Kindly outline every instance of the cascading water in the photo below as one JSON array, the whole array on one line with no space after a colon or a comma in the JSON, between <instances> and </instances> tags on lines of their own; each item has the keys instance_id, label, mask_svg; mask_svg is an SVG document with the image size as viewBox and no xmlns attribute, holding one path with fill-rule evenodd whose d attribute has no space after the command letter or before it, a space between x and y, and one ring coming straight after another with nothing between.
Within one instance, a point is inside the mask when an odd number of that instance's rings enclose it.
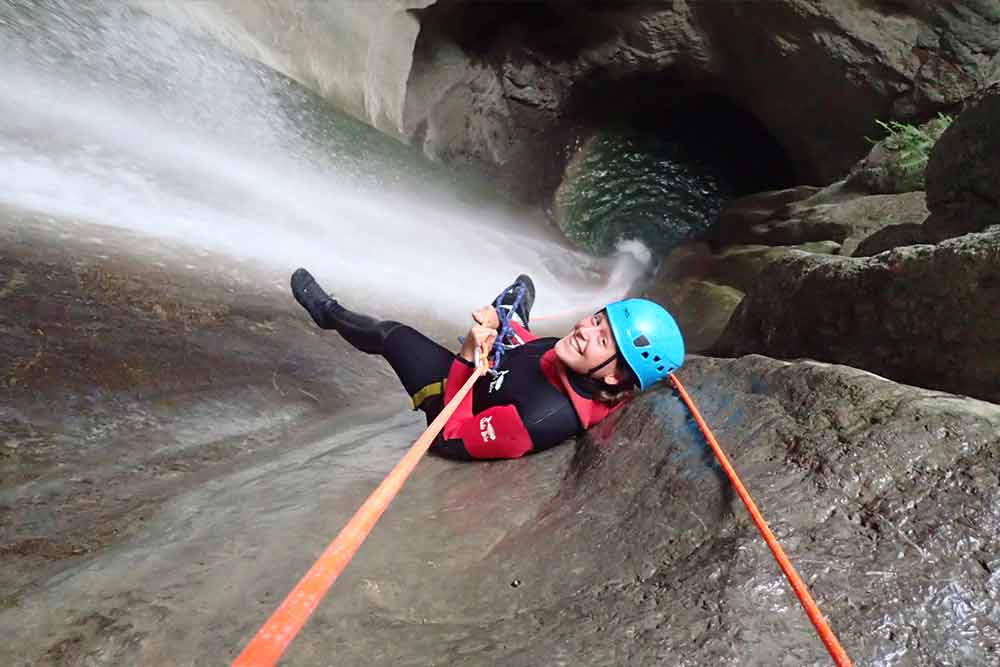
<instances>
[{"instance_id":1,"label":"cascading water","mask_svg":"<svg viewBox=\"0 0 1000 667\"><path fill-rule=\"evenodd\" d=\"M631 252L613 261L598 261L574 251L536 221L526 220L465 181L428 165L407 148L330 109L294 82L188 35L124 4L6 1L0 10L0 147L0 204L57 218L118 227L207 249L268 270L278 289L288 288L275 277L299 265L307 266L349 303L362 301L385 316L405 309L464 323L469 307L490 297L520 271L533 275L539 290L536 312L586 311L623 293L644 268Z\"/></svg>"}]
</instances>

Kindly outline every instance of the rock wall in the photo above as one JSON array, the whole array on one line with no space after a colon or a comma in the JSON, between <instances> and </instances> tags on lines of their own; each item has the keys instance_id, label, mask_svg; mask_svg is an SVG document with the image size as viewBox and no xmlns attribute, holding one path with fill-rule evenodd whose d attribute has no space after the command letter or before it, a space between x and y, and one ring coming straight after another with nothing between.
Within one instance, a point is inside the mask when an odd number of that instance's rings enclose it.
<instances>
[{"instance_id":1,"label":"rock wall","mask_svg":"<svg viewBox=\"0 0 1000 667\"><path fill-rule=\"evenodd\" d=\"M661 4L494 3L489 10L473 3L439 2L421 12L421 30L407 104L405 133L422 143L429 154L490 163L502 174L514 174L551 192L552 159L565 160L566 131L598 125L611 119L650 123L686 96L708 92L723 94L754 114L781 144L795 166L802 182L828 183L841 176L868 148L865 137L877 134L875 119L922 120L939 110L955 108L985 83L1000 62L1000 10L993 3L974 0L946 4L920 1L831 3L815 0L757 3L692 3L679 1ZM439 72L446 52L448 75Z\"/></svg>"},{"instance_id":2,"label":"rock wall","mask_svg":"<svg viewBox=\"0 0 1000 667\"><path fill-rule=\"evenodd\" d=\"M256 60L292 78L328 99L344 111L391 135L402 138L401 130L407 82L412 64L413 50L420 27L416 17L407 10L429 5L435 0L374 0L370 2L298 2L294 0L207 0L196 2L176 2L172 0L131 0L137 7L182 27L214 39L231 50Z\"/></svg>"},{"instance_id":3,"label":"rock wall","mask_svg":"<svg viewBox=\"0 0 1000 667\"><path fill-rule=\"evenodd\" d=\"M875 134L874 119L921 119L932 112L958 104L984 84L984 71L1000 49L1000 9L992 2L973 1L946 4L919 0L899 2L872 1L844 2L793 0L786 2L750 3L706 3L698 6L725 59L724 75L727 88L760 118L783 144L805 177L827 182L834 180L867 151L865 137Z\"/></svg>"},{"instance_id":4,"label":"rock wall","mask_svg":"<svg viewBox=\"0 0 1000 667\"><path fill-rule=\"evenodd\" d=\"M866 152L865 137L876 133L875 119L921 120L942 109L953 109L980 88L1000 67L1000 9L987 0L940 3L927 0L831 2L809 0L760 3L701 2L631 3L496 2L487 4L453 0L381 0L377 2L317 2L216 0L194 3L133 0L145 9L207 35L296 79L381 130L419 145L434 159L480 168L527 201L544 201L556 188L576 137L611 120L653 123L681 99L703 93L723 94L753 114L784 148L803 182L830 183Z\"/></svg>"},{"instance_id":5,"label":"rock wall","mask_svg":"<svg viewBox=\"0 0 1000 667\"><path fill-rule=\"evenodd\" d=\"M939 240L982 229L990 225L1000 224L1000 126L1000 82L981 92L979 101L952 124L935 145L926 174L928 202L932 214L924 225L930 239Z\"/></svg>"}]
</instances>

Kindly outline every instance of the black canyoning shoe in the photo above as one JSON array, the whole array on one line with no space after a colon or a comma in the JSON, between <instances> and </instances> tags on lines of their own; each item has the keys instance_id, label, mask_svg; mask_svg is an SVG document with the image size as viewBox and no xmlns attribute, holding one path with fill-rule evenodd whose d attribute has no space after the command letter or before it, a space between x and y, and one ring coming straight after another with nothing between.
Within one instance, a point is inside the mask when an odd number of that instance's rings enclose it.
<instances>
[{"instance_id":1,"label":"black canyoning shoe","mask_svg":"<svg viewBox=\"0 0 1000 667\"><path fill-rule=\"evenodd\" d=\"M528 328L530 312L535 298L535 288L533 282L527 274L521 274L515 279L514 283L499 294L494 300L492 304L497 309L503 308L510 309L513 305L519 289L523 287L523 295L514 312L519 318L524 326Z\"/></svg>"},{"instance_id":2,"label":"black canyoning shoe","mask_svg":"<svg viewBox=\"0 0 1000 667\"><path fill-rule=\"evenodd\" d=\"M324 329L336 329L336 324L332 315L332 310L337 306L337 302L328 295L318 284L310 273L305 268L299 268L292 274L290 282L292 292L297 302L307 311L318 326Z\"/></svg>"},{"instance_id":3,"label":"black canyoning shoe","mask_svg":"<svg viewBox=\"0 0 1000 667\"><path fill-rule=\"evenodd\" d=\"M383 354L385 341L394 330L401 326L399 322L388 320L378 320L369 316L348 310L325 292L318 284L310 273L302 268L298 268L291 277L291 289L296 300L305 309L320 328L336 330L344 339L358 350L371 354Z\"/></svg>"}]
</instances>

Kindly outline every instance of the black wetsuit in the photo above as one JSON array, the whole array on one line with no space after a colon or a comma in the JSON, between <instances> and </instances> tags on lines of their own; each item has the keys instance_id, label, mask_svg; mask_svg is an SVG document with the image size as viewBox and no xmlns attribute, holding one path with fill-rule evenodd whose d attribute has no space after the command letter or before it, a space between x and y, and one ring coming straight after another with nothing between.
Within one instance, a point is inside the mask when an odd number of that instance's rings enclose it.
<instances>
[{"instance_id":1,"label":"black wetsuit","mask_svg":"<svg viewBox=\"0 0 1000 667\"><path fill-rule=\"evenodd\" d=\"M453 458L472 459L514 458L555 446L601 420L620 405L610 406L592 400L584 381L570 372L554 355L555 338L537 338L519 323L511 322L521 344L506 352L496 375L480 378L449 420L431 448L436 453ZM412 399L414 408L424 411L429 424L475 370L473 365L412 328L394 321L381 321L347 310L324 293L307 273L297 279L293 277L293 292L321 328L336 330L358 350L382 356L388 361Z\"/></svg>"}]
</instances>

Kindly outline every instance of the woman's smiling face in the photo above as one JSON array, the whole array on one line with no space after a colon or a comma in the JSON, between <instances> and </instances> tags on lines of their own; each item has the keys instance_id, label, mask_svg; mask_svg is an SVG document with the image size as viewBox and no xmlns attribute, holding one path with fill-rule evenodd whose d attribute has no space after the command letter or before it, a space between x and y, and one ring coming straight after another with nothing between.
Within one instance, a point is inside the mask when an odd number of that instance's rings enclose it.
<instances>
[{"instance_id":1,"label":"woman's smiling face","mask_svg":"<svg viewBox=\"0 0 1000 667\"><path fill-rule=\"evenodd\" d=\"M617 355L618 349L604 310L578 321L569 333L557 341L554 347L557 358L568 367L579 374L584 375ZM594 379L603 381L610 385L618 384L619 380L617 372L620 360L616 359L594 373Z\"/></svg>"}]
</instances>

